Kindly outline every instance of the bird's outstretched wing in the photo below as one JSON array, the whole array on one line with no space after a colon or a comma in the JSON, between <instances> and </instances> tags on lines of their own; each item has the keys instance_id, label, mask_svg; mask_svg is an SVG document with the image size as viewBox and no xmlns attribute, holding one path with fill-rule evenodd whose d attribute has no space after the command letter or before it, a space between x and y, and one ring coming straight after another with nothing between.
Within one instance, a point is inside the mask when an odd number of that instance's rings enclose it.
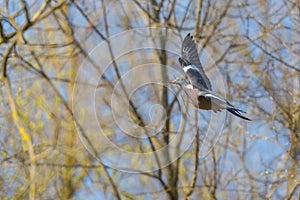
<instances>
[{"instance_id":1,"label":"bird's outstretched wing","mask_svg":"<svg viewBox=\"0 0 300 200\"><path fill-rule=\"evenodd\" d=\"M189 78L194 86L200 89L203 87L208 90L212 90L210 81L206 75L200 62L199 56L197 50L196 45L193 39L193 36L189 33L185 38L183 41L181 51L181 58L179 58L179 62L184 66L187 66L188 64L192 64L188 70L186 70L187 75L188 74ZM192 67L196 66L196 68Z\"/></svg>"}]
</instances>

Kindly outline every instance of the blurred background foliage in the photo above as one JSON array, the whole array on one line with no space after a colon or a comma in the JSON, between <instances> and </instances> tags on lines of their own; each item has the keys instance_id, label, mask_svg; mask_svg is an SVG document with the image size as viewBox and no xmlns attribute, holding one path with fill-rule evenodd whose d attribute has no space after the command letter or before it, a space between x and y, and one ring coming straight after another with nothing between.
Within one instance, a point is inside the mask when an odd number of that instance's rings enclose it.
<instances>
[{"instance_id":1,"label":"blurred background foliage","mask_svg":"<svg viewBox=\"0 0 300 200\"><path fill-rule=\"evenodd\" d=\"M300 199L300 193L300 100L300 2L295 0L234 1L194 0L183 1L171 0L130 1L116 0L89 1L77 0L48 0L42 1L20 0L2 0L0 8L0 48L1 58L0 95L0 199L225 199ZM148 113L142 110L143 104L157 102L165 108L165 121L161 132L142 143L138 138L129 137L121 133L111 116L110 95L121 76L138 64L153 62L174 67L180 70L176 57L163 50L171 34L177 36L177 48L180 48L182 38L189 32L193 34L199 47L200 57L213 84L218 81L213 72L217 67L226 86L227 98L234 104L246 110L253 122L247 123L228 115L226 122L216 144L204 160L198 157L201 144L201 128L195 130L192 123L187 120L187 126L181 134L197 137L186 153L166 167L150 172L131 173L115 169L103 164L88 152L78 136L78 132L84 133L72 107L72 95L75 84L86 84L76 81L77 73L85 58L95 69L101 69L101 63L94 62L89 53L102 41L110 50L108 55L114 60L113 52L120 47L111 43L109 39L119 33L139 27L167 28L151 36L159 49L150 51L150 56L127 55L124 62L113 62L100 79L99 85L86 85L86 87L100 88L96 96L98 102L96 108L101 119L100 123L105 133L110 139L127 150L141 153L155 150L167 145L171 140L177 125L176 116L181 111L178 103L166 87L151 86L130 98L129 116L137 125L144 126L149 122ZM153 74L167 80L172 78L165 67ZM199 120L206 122L210 113L206 111L199 111ZM159 160L172 158L167 151L161 157L151 162L159 166ZM213 64L205 59L205 51L212 58ZM86 115L85 120L95 120L92 116ZM80 112L85 113L85 107L81 107ZM96 136L90 140L98 140ZM133 160L129 165L135 165ZM145 166L152 164L145 162Z\"/></svg>"}]
</instances>

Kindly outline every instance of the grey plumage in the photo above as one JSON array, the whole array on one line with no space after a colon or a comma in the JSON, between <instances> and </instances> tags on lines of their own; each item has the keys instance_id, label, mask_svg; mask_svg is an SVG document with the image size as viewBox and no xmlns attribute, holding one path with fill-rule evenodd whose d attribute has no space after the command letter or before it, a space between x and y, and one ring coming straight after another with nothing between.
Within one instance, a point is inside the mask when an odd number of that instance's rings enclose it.
<instances>
[{"instance_id":1,"label":"grey plumage","mask_svg":"<svg viewBox=\"0 0 300 200\"><path fill-rule=\"evenodd\" d=\"M181 58L178 59L182 67L187 76L189 81L185 79L177 79L171 82L182 86L184 90L191 100L192 104L196 107L200 109L208 110L212 110L215 112L225 109L234 115L246 120L252 120L240 114L245 112L235 107L224 98L213 92L212 91L211 83L206 75L200 62L195 42L193 41L193 37L189 33L185 38L182 45L181 52Z\"/></svg>"},{"instance_id":2,"label":"grey plumage","mask_svg":"<svg viewBox=\"0 0 300 200\"><path fill-rule=\"evenodd\" d=\"M198 88L194 88L186 79L179 78L172 81L171 82L171 83L180 85L184 90L190 99L193 105L198 108L200 109L207 110L212 110L215 112L221 111L221 110L225 109L234 115L246 120L250 121L252 120L242 115L241 113L245 113L245 112L235 107L224 98L218 95L211 91L207 90L201 90L201 92Z\"/></svg>"},{"instance_id":3,"label":"grey plumage","mask_svg":"<svg viewBox=\"0 0 300 200\"><path fill-rule=\"evenodd\" d=\"M190 32L185 38L183 41L181 51L181 58L178 59L180 63L183 68L189 66L191 66L185 71L187 74L189 79L193 86L199 89L206 88L204 89L212 90L211 84L209 80L204 71L199 58L195 42L193 40L193 36L190 35Z\"/></svg>"}]
</instances>

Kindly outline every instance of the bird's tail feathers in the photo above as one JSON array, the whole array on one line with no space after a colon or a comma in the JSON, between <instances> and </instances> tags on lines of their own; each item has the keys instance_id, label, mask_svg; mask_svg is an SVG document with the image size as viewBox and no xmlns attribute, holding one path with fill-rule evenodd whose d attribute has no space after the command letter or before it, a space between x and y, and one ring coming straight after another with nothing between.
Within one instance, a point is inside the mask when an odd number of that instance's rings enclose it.
<instances>
[{"instance_id":1,"label":"bird's tail feathers","mask_svg":"<svg viewBox=\"0 0 300 200\"><path fill-rule=\"evenodd\" d=\"M252 120L242 115L241 114L240 112L246 113L243 111L238 110L240 109L232 108L227 108L228 111L234 115L239 117L245 120L252 121Z\"/></svg>"},{"instance_id":2,"label":"bird's tail feathers","mask_svg":"<svg viewBox=\"0 0 300 200\"><path fill-rule=\"evenodd\" d=\"M236 108L230 103L227 101L226 102L229 107L229 108L226 109L232 109L239 112L240 114L240 112L245 114L248 113L244 111Z\"/></svg>"}]
</instances>

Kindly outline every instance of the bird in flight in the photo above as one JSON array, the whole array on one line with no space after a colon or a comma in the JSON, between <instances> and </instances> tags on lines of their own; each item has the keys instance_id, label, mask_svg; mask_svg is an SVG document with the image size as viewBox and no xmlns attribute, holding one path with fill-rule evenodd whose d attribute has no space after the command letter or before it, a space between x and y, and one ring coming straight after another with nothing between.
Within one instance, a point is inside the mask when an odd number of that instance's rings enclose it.
<instances>
[{"instance_id":1,"label":"bird in flight","mask_svg":"<svg viewBox=\"0 0 300 200\"><path fill-rule=\"evenodd\" d=\"M212 91L211 83L206 75L200 62L195 42L189 32L183 41L181 51L181 56L178 60L188 78L188 80L180 78L171 81L171 83L180 85L184 90L187 94L191 100L192 104L196 107L200 109L207 110L212 110L215 112L225 109L234 115L239 117L245 120L251 121L252 120L242 115L245 112L235 107L224 98L220 96Z\"/></svg>"}]
</instances>

